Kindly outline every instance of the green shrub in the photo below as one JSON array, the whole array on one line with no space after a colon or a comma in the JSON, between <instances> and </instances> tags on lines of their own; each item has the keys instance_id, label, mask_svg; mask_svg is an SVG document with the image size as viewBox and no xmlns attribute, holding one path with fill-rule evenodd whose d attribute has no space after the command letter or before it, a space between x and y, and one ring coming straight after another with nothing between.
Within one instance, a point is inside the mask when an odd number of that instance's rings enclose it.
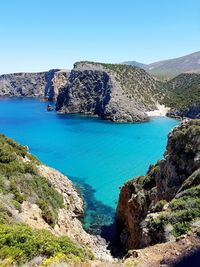
<instances>
[{"instance_id":1,"label":"green shrub","mask_svg":"<svg viewBox=\"0 0 200 267\"><path fill-rule=\"evenodd\" d=\"M54 227L57 222L58 216L57 212L55 211L57 210L53 210L51 206L49 206L49 204L44 200L38 200L37 205L38 203L38 205L42 211L42 216L45 221L50 225L53 227Z\"/></svg>"},{"instance_id":2,"label":"green shrub","mask_svg":"<svg viewBox=\"0 0 200 267\"><path fill-rule=\"evenodd\" d=\"M169 208L168 212L162 212L162 214L155 219L152 219L151 222L152 228L156 231L160 231L164 229L164 225L170 223L173 227L174 228L172 233L176 236L183 235L181 234L186 234L191 229L190 226L193 220L200 218L200 186L196 186L181 192L180 197L178 198L173 199L169 204Z\"/></svg>"},{"instance_id":3,"label":"green shrub","mask_svg":"<svg viewBox=\"0 0 200 267\"><path fill-rule=\"evenodd\" d=\"M166 200L161 200L156 203L154 209L153 207L153 212L158 212L162 211L163 207L168 203Z\"/></svg>"},{"instance_id":4,"label":"green shrub","mask_svg":"<svg viewBox=\"0 0 200 267\"><path fill-rule=\"evenodd\" d=\"M18 264L22 264L26 262L39 255L47 257L55 256L58 253L62 253L68 257L71 255L77 256L82 261L94 258L93 254L87 249L82 247L77 244L73 243L68 237L57 237L45 230L35 230L27 226L22 224L6 225L0 224L0 258L3 260L9 258L13 260Z\"/></svg>"},{"instance_id":5,"label":"green shrub","mask_svg":"<svg viewBox=\"0 0 200 267\"><path fill-rule=\"evenodd\" d=\"M4 194L12 193L13 197L11 202L20 212L20 204L24 201L30 198L34 201L39 204L42 211L42 215L45 221L53 227L57 221L57 209L62 208L63 206L63 198L61 194L50 184L46 178L39 175L38 172L37 165L39 162L35 157L29 154L26 148L18 144L2 135L0 135L0 192ZM25 161L22 159L26 157L30 160L29 161Z\"/></svg>"}]
</instances>

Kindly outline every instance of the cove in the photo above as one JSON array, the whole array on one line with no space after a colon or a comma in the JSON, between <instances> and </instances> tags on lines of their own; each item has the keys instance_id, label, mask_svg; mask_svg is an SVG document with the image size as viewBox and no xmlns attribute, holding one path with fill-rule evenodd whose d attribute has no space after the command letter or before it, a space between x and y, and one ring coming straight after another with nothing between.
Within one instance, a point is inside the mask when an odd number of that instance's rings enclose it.
<instances>
[{"instance_id":1,"label":"cove","mask_svg":"<svg viewBox=\"0 0 200 267\"><path fill-rule=\"evenodd\" d=\"M49 112L46 111L47 103L34 99L5 98L0 100L0 132L15 140L20 143L29 147L30 152L37 156L44 163L57 169L66 175L72 180L83 195L86 202L86 212L84 220L85 227L95 233L100 226L112 223L119 193L119 188L126 181L136 176L145 174L150 164L154 163L163 156L169 131L178 124L177 120L164 117L162 118L152 118L150 122L145 123L127 124L116 124L101 120L97 118L75 115L60 115L53 111Z\"/></svg>"}]
</instances>

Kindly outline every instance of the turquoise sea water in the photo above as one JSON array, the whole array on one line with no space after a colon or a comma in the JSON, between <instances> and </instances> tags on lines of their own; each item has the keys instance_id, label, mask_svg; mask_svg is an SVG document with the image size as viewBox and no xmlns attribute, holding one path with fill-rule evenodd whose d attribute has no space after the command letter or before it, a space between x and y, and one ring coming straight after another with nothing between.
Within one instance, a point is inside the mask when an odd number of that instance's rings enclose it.
<instances>
[{"instance_id":1,"label":"turquoise sea water","mask_svg":"<svg viewBox=\"0 0 200 267\"><path fill-rule=\"evenodd\" d=\"M0 99L0 132L3 133L24 145L28 145L30 152L34 154L43 162L59 170L71 178L82 191L87 202L87 213L86 225L93 220L99 207L103 213L107 213L104 218L109 217L112 212L116 207L119 193L119 187L127 180L135 176L145 174L149 165L161 159L166 145L167 135L170 130L179 123L178 121L170 118L154 118L149 123L126 124L115 124L98 119L74 115L59 115L55 112L46 112L47 103L32 99Z\"/></svg>"}]
</instances>

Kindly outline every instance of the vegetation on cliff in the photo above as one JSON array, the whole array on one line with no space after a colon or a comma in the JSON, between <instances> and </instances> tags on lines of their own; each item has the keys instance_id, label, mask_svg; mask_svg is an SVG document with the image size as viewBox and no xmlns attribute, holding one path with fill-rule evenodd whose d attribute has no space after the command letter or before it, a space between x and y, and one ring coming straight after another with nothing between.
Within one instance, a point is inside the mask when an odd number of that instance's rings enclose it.
<instances>
[{"instance_id":1,"label":"vegetation on cliff","mask_svg":"<svg viewBox=\"0 0 200 267\"><path fill-rule=\"evenodd\" d=\"M182 73L200 73L200 67L199 63L200 57L200 53L199 51L194 53L177 58L170 59L152 63L150 64L144 64L133 61L129 61L125 63L127 64L141 67L153 76L161 80L169 80Z\"/></svg>"},{"instance_id":2,"label":"vegetation on cliff","mask_svg":"<svg viewBox=\"0 0 200 267\"><path fill-rule=\"evenodd\" d=\"M177 127L169 134L167 148L164 158L155 165L150 166L149 170L146 175L127 182L122 188L120 194L117 211L117 233L119 242L126 248L137 248L171 240L179 236L199 228L200 216L200 124L200 120L194 120L186 123L182 123L179 127Z\"/></svg>"},{"instance_id":3,"label":"vegetation on cliff","mask_svg":"<svg viewBox=\"0 0 200 267\"><path fill-rule=\"evenodd\" d=\"M79 245L74 243L67 236L58 237L54 235L48 231L44 230L36 230L24 224L14 223L16 224L0 224L0 257L2 266L11 266L8 264L18 264L20 265L33 259L37 256L41 256L44 257L43 263L39 266L46 266L45 263L48 259L53 262L58 256L58 260L64 262L77 262L79 263L88 259L92 259L94 258L92 254L88 249L84 248Z\"/></svg>"},{"instance_id":4,"label":"vegetation on cliff","mask_svg":"<svg viewBox=\"0 0 200 267\"><path fill-rule=\"evenodd\" d=\"M87 249L81 246L77 243L72 242L68 237L64 236L57 237L47 230L36 230L27 225L20 219L20 215L23 203L27 201L38 206L41 211L41 216L51 229L54 227L58 220L58 212L64 205L63 195L43 176L39 172L37 167L41 164L35 157L28 153L27 148L18 144L4 135L0 135L0 262L1 266L9 266L13 264L21 264L31 260L37 256L43 257L45 267L45 261L49 258L53 261L55 256L58 260L67 261L82 261L93 258L92 253Z\"/></svg>"},{"instance_id":5,"label":"vegetation on cliff","mask_svg":"<svg viewBox=\"0 0 200 267\"><path fill-rule=\"evenodd\" d=\"M57 221L57 209L62 207L63 203L63 198L52 186L45 178L39 175L36 166L38 160L28 153L27 148L22 146L2 135L0 135L0 191L9 198L9 195L12 194L10 201L19 211L20 209L20 204L24 201L31 198L32 203L37 203L41 209L43 218L51 225L55 225Z\"/></svg>"},{"instance_id":6,"label":"vegetation on cliff","mask_svg":"<svg viewBox=\"0 0 200 267\"><path fill-rule=\"evenodd\" d=\"M144 121L148 120L148 115L144 112L156 109L158 100L160 100L164 95L159 83L143 70L139 68L120 64L109 64L90 62L76 62L74 68L70 73L68 82L58 96L57 101L56 108L59 112L66 113L80 113L93 115L97 115L101 118L117 122L129 122Z\"/></svg>"},{"instance_id":7,"label":"vegetation on cliff","mask_svg":"<svg viewBox=\"0 0 200 267\"><path fill-rule=\"evenodd\" d=\"M183 110L195 104L199 104L200 102L200 74L190 73L186 73L188 74L181 74L164 84L165 88L166 95L163 101L165 105L172 108L172 110Z\"/></svg>"},{"instance_id":8,"label":"vegetation on cliff","mask_svg":"<svg viewBox=\"0 0 200 267\"><path fill-rule=\"evenodd\" d=\"M162 88L158 87L160 83L156 81L142 69L137 67L124 64L113 64L93 62L85 61L87 62L81 62L75 63L75 66L78 66L82 64L86 66L96 66L102 68L109 73L114 75L115 79L120 83L124 95L128 97L129 100L133 99L137 99L141 101L144 106L148 107L155 106L155 100L158 100L163 97L163 93Z\"/></svg>"}]
</instances>

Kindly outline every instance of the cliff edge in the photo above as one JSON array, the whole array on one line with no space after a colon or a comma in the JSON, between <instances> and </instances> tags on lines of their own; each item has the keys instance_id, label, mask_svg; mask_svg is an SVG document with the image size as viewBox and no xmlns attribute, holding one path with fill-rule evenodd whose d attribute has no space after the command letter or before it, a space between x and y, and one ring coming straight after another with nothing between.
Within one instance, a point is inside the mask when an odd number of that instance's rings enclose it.
<instances>
[{"instance_id":1,"label":"cliff edge","mask_svg":"<svg viewBox=\"0 0 200 267\"><path fill-rule=\"evenodd\" d=\"M38 97L43 99L52 100L56 100L58 94L61 88L65 85L68 78L68 71L62 70L54 69L56 70L50 70L46 72L32 73L19 73L5 74L0 76L0 96L7 97Z\"/></svg>"},{"instance_id":2,"label":"cliff edge","mask_svg":"<svg viewBox=\"0 0 200 267\"><path fill-rule=\"evenodd\" d=\"M50 266L62 262L70 266L74 264L78 266L87 261L94 260L94 254L97 259L112 261L112 257L106 247L106 242L99 237L92 236L85 232L83 228L80 220L83 216L84 207L82 199L70 180L61 173L51 168L46 166L28 152L28 148L20 145L3 135L0 135L0 266L20 266L26 263L26 266Z\"/></svg>"},{"instance_id":3,"label":"cliff edge","mask_svg":"<svg viewBox=\"0 0 200 267\"><path fill-rule=\"evenodd\" d=\"M118 203L116 219L117 229L117 239L120 244L125 250L145 247L159 243L170 241L176 241L179 236L186 235L195 231L199 231L200 227L200 204L199 200L200 196L200 120L193 120L189 121L183 121L181 125L175 128L169 133L167 147L164 155L164 159L150 166L146 176L141 176L129 181L122 186Z\"/></svg>"},{"instance_id":4,"label":"cliff edge","mask_svg":"<svg viewBox=\"0 0 200 267\"><path fill-rule=\"evenodd\" d=\"M148 74L143 70L133 66L114 64L108 64L89 62L79 62L74 65L74 69L70 73L69 78L67 83L58 96L57 100L56 109L61 113L79 113L99 116L100 118L110 120L114 122L130 122L147 121L148 119L146 112L157 109L156 104L162 96L162 90L159 89L159 84Z\"/></svg>"}]
</instances>

